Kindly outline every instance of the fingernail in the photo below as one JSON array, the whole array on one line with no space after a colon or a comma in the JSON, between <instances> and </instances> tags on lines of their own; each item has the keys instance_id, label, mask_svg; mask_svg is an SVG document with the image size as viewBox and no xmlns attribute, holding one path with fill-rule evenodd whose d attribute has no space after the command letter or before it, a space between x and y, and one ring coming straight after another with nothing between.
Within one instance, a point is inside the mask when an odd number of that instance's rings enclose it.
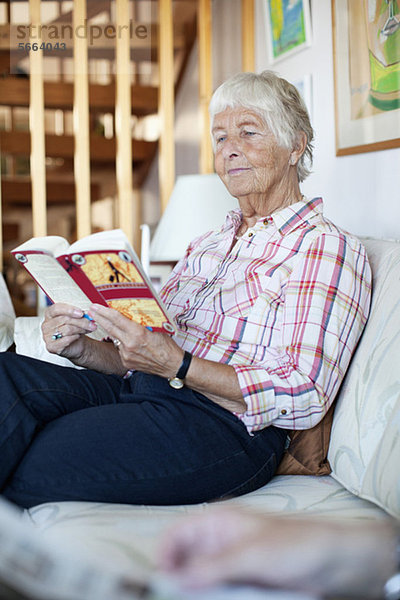
<instances>
[{"instance_id":1,"label":"fingernail","mask_svg":"<svg viewBox=\"0 0 400 600\"><path fill-rule=\"evenodd\" d=\"M103 306L97 303L96 303L92 304L90 311L91 309L92 313L93 311L97 311L100 308L106 308L106 306Z\"/></svg>"},{"instance_id":2,"label":"fingernail","mask_svg":"<svg viewBox=\"0 0 400 600\"><path fill-rule=\"evenodd\" d=\"M73 311L73 315L74 317L78 317L80 318L85 315L83 315L83 311L79 309L74 309Z\"/></svg>"}]
</instances>

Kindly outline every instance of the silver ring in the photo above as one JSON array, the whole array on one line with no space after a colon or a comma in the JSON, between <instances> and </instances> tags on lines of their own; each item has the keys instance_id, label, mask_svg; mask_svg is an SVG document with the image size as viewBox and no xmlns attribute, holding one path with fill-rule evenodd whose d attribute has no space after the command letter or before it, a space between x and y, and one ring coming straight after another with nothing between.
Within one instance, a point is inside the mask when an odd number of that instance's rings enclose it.
<instances>
[{"instance_id":1,"label":"silver ring","mask_svg":"<svg viewBox=\"0 0 400 600\"><path fill-rule=\"evenodd\" d=\"M121 341L120 340L116 338L116 339L113 340L113 342L114 346L118 348L121 344Z\"/></svg>"},{"instance_id":2,"label":"silver ring","mask_svg":"<svg viewBox=\"0 0 400 600\"><path fill-rule=\"evenodd\" d=\"M53 340L57 340L62 338L63 336L64 335L60 332L58 331L53 334L51 339Z\"/></svg>"}]
</instances>

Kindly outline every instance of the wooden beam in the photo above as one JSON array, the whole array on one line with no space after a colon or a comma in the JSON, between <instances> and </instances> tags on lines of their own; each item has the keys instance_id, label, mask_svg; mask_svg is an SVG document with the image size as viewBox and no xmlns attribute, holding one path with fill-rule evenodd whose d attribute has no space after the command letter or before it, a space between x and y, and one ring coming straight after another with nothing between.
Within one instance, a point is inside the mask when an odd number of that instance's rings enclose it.
<instances>
[{"instance_id":1,"label":"wooden beam","mask_svg":"<svg viewBox=\"0 0 400 600\"><path fill-rule=\"evenodd\" d=\"M74 39L74 94L73 125L75 142L74 165L74 171L76 194L76 212L77 234L78 239L91 233L90 167L89 130L89 107L88 84L88 65L87 40L84 36L80 37L75 34ZM77 31L84 26L86 18L86 0L75 0L73 4L73 30Z\"/></svg>"},{"instance_id":2,"label":"wooden beam","mask_svg":"<svg viewBox=\"0 0 400 600\"><path fill-rule=\"evenodd\" d=\"M167 205L175 183L175 152L174 129L175 116L174 105L174 53L172 7L172 0L159 0L158 5L159 37L159 55L158 59L159 69L159 114L160 118L159 161L159 183L161 206L161 211L164 211Z\"/></svg>"},{"instance_id":3,"label":"wooden beam","mask_svg":"<svg viewBox=\"0 0 400 600\"><path fill-rule=\"evenodd\" d=\"M29 79L9 76L9 77L0 79L0 105L25 107L29 107ZM44 96L45 108L53 109L72 110L73 104L74 87L72 83L60 82L48 82L44 81ZM158 103L158 90L155 86L132 85L130 90L132 113L138 116L142 116L157 113ZM106 112L114 112L116 91L114 83L107 85L89 84L89 101L90 109Z\"/></svg>"},{"instance_id":4,"label":"wooden beam","mask_svg":"<svg viewBox=\"0 0 400 600\"><path fill-rule=\"evenodd\" d=\"M2 222L2 227L0 227L0 238L3 237L4 242L17 242L19 237L20 227L20 223L6 223Z\"/></svg>"},{"instance_id":5,"label":"wooden beam","mask_svg":"<svg viewBox=\"0 0 400 600\"><path fill-rule=\"evenodd\" d=\"M255 15L254 0L242 0L241 8L242 6L242 70L253 72L255 69Z\"/></svg>"},{"instance_id":6,"label":"wooden beam","mask_svg":"<svg viewBox=\"0 0 400 600\"><path fill-rule=\"evenodd\" d=\"M32 189L32 204L33 236L45 236L47 232L46 197L45 147L44 110L43 67L43 61L42 50L38 49L37 51L29 53L30 65L30 99L29 122L31 140L30 147L31 152L30 157L30 166ZM41 21L40 9L41 5L40 0L29 0L30 23L37 28ZM36 41L40 47L40 39L35 39L30 42Z\"/></svg>"},{"instance_id":7,"label":"wooden beam","mask_svg":"<svg viewBox=\"0 0 400 600\"><path fill-rule=\"evenodd\" d=\"M139 229L137 210L133 211L132 182L132 145L130 87L131 72L130 55L130 41L128 31L122 26L129 22L129 0L116 0L116 22L117 28L121 27L121 34L116 41L116 90L115 119L116 139L117 143L116 164L117 195L118 201L117 210L118 226L123 229L131 243L133 243L133 230L134 212L136 229Z\"/></svg>"},{"instance_id":8,"label":"wooden beam","mask_svg":"<svg viewBox=\"0 0 400 600\"><path fill-rule=\"evenodd\" d=\"M16 156L27 156L30 152L30 136L28 132L18 131L0 131L0 142L3 154L8 154ZM90 135L90 159L92 163L107 163L115 161L116 153L116 143L115 138L108 139L94 134ZM60 158L69 159L74 156L74 137L66 135L59 136L52 134L45 134L46 148L46 156L54 158ZM133 162L138 161L138 162L147 160L152 154L157 146L157 142L152 142L141 140L132 140L132 144Z\"/></svg>"},{"instance_id":9,"label":"wooden beam","mask_svg":"<svg viewBox=\"0 0 400 600\"><path fill-rule=\"evenodd\" d=\"M211 142L210 129L210 124L208 108L212 93L212 79L213 75L212 62L212 4L211 0L199 0L198 9L198 29L199 51L199 97L200 103L201 125L200 158L200 173L212 173L214 169L213 164L214 160Z\"/></svg>"},{"instance_id":10,"label":"wooden beam","mask_svg":"<svg viewBox=\"0 0 400 600\"><path fill-rule=\"evenodd\" d=\"M1 192L3 199L3 206L8 207L11 205L17 205L22 207L31 206L31 186L28 180L24 181L3 178L1 185ZM71 204L75 202L75 184L71 182L60 181L46 181L46 188L47 206L67 204ZM91 198L92 202L100 199L100 188L99 184L91 184Z\"/></svg>"}]
</instances>

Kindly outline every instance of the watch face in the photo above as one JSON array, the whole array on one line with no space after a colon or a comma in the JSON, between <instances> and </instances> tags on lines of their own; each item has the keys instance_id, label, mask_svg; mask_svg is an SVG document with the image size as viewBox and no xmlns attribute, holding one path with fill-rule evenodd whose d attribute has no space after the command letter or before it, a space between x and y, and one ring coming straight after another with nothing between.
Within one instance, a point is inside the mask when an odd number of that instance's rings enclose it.
<instances>
[{"instance_id":1,"label":"watch face","mask_svg":"<svg viewBox=\"0 0 400 600\"><path fill-rule=\"evenodd\" d=\"M175 389L179 389L183 388L184 384L184 383L181 379L174 377L176 378L169 379L169 385Z\"/></svg>"}]
</instances>

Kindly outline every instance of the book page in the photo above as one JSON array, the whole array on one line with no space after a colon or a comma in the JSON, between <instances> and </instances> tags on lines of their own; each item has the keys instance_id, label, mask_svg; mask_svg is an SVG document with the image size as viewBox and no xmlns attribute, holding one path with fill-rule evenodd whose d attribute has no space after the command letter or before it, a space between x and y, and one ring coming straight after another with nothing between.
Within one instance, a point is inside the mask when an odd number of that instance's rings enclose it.
<instances>
[{"instance_id":1,"label":"book page","mask_svg":"<svg viewBox=\"0 0 400 600\"><path fill-rule=\"evenodd\" d=\"M27 260L23 264L24 266L51 301L55 303L64 303L72 305L86 312L92 304L92 302L58 262L53 256L47 254L26 252L25 256ZM92 339L103 340L108 337L106 332L99 326L94 332L88 334Z\"/></svg>"},{"instance_id":2,"label":"book page","mask_svg":"<svg viewBox=\"0 0 400 600\"><path fill-rule=\"evenodd\" d=\"M23 252L30 250L45 252L52 255L57 256L57 255L67 251L69 247L69 245L66 239L60 236L47 236L45 237L34 237L15 248L12 252Z\"/></svg>"},{"instance_id":3,"label":"book page","mask_svg":"<svg viewBox=\"0 0 400 600\"><path fill-rule=\"evenodd\" d=\"M89 299L58 262L55 258L49 255L38 253L26 253L27 260L24 264L25 267L48 296L54 302L61 302L74 305L85 311L90 307L91 303Z\"/></svg>"},{"instance_id":4,"label":"book page","mask_svg":"<svg viewBox=\"0 0 400 600\"><path fill-rule=\"evenodd\" d=\"M132 251L134 254L137 260L139 260L136 254L132 248L127 237L121 229L112 229L114 230L103 231L95 233L80 239L70 245L69 250L70 253L78 253L82 252L93 251L117 249L121 250Z\"/></svg>"}]
</instances>

